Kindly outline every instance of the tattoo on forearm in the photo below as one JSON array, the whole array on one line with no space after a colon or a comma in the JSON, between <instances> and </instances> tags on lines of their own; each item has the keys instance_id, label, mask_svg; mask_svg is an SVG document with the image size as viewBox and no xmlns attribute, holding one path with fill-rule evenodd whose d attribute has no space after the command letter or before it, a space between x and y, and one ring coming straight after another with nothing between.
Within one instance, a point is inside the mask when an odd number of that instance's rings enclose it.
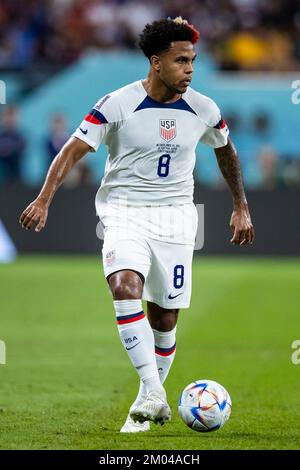
<instances>
[{"instance_id":1,"label":"tattoo on forearm","mask_svg":"<svg viewBox=\"0 0 300 470\"><path fill-rule=\"evenodd\" d=\"M223 176L227 182L231 190L232 195L235 202L246 202L241 169L239 159L234 145L229 138L228 143L225 147L217 148L216 147L215 152L219 167L221 171Z\"/></svg>"}]
</instances>

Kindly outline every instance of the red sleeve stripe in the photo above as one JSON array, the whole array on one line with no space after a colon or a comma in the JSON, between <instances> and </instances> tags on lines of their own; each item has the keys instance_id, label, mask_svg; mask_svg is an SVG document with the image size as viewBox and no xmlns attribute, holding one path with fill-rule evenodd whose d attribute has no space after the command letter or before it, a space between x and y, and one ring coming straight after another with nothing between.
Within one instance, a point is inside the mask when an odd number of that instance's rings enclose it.
<instances>
[{"instance_id":1,"label":"red sleeve stripe","mask_svg":"<svg viewBox=\"0 0 300 470\"><path fill-rule=\"evenodd\" d=\"M221 117L220 121L213 127L217 129L222 129L226 127L226 121Z\"/></svg>"},{"instance_id":2,"label":"red sleeve stripe","mask_svg":"<svg viewBox=\"0 0 300 470\"><path fill-rule=\"evenodd\" d=\"M98 125L107 123L108 122L103 114L98 111L94 109L92 109L87 115L84 119L85 119L85 121Z\"/></svg>"}]
</instances>

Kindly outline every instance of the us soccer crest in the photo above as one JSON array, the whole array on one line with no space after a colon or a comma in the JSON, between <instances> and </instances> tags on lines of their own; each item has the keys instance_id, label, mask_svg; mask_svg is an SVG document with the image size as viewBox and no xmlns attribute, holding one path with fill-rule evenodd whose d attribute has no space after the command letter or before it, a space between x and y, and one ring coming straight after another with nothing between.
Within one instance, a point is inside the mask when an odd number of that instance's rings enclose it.
<instances>
[{"instance_id":1,"label":"us soccer crest","mask_svg":"<svg viewBox=\"0 0 300 470\"><path fill-rule=\"evenodd\" d=\"M113 251L109 251L106 255L106 265L108 266L112 266L114 263L116 259L116 257L115 250L111 250Z\"/></svg>"},{"instance_id":2,"label":"us soccer crest","mask_svg":"<svg viewBox=\"0 0 300 470\"><path fill-rule=\"evenodd\" d=\"M167 142L168 142L175 138L177 133L176 128L176 120L160 120L160 137L166 141Z\"/></svg>"}]
</instances>

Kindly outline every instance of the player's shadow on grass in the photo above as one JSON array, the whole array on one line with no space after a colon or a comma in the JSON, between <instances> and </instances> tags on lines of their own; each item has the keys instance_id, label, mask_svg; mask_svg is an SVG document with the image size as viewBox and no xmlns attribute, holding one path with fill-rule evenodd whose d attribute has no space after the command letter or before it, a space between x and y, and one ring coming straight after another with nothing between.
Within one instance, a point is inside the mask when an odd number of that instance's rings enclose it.
<instances>
[{"instance_id":1,"label":"player's shadow on grass","mask_svg":"<svg viewBox=\"0 0 300 470\"><path fill-rule=\"evenodd\" d=\"M228 435L229 434L203 433L199 433L195 432L192 434L188 432L178 432L169 433L171 432L165 433L156 433L156 429L152 429L146 433L135 433L131 435L137 437L139 436L142 437L146 435L150 437L169 438L178 438L182 439L183 437L187 439L193 439L201 434L201 438L208 439L216 439L220 441L226 440L227 441L232 439L233 440L241 438L253 439L257 440L259 438L267 440L272 440L278 436L272 435L265 435L261 436L257 433L236 433ZM124 436L128 436L128 434L123 434ZM120 432L117 430L113 432ZM157 430L160 431L160 428Z\"/></svg>"},{"instance_id":2,"label":"player's shadow on grass","mask_svg":"<svg viewBox=\"0 0 300 470\"><path fill-rule=\"evenodd\" d=\"M246 439L255 440L259 439L267 441L272 441L278 437L275 433L270 434L255 432L237 432L215 433L217 432L200 433L194 432L192 433L188 431L182 432L178 432L177 430L173 432L167 431L165 434L164 430L164 426L160 426L154 427L146 433L120 433L120 428L114 428L103 426L100 427L100 432L104 432L106 436L114 436L118 433L120 436L136 438L140 437L142 438L146 435L152 438L179 438L194 439L197 435L201 434L201 438L210 440L215 439L219 441L224 441L240 439ZM162 431L163 433L159 432Z\"/></svg>"}]
</instances>

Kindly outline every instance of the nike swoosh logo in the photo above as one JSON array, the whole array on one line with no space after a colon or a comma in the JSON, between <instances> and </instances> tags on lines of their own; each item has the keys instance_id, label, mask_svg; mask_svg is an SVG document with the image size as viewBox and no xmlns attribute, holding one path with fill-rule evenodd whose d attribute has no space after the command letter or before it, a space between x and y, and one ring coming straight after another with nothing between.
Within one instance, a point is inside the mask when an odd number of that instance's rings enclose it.
<instances>
[{"instance_id":1,"label":"nike swoosh logo","mask_svg":"<svg viewBox=\"0 0 300 470\"><path fill-rule=\"evenodd\" d=\"M141 341L137 343L136 344L129 348L126 347L126 350L130 350L137 346L139 344L140 344Z\"/></svg>"},{"instance_id":2,"label":"nike swoosh logo","mask_svg":"<svg viewBox=\"0 0 300 470\"><path fill-rule=\"evenodd\" d=\"M80 131L84 134L87 134L88 132L88 130L86 130L88 129L84 130L80 127L79 126Z\"/></svg>"},{"instance_id":3,"label":"nike swoosh logo","mask_svg":"<svg viewBox=\"0 0 300 470\"><path fill-rule=\"evenodd\" d=\"M177 297L183 293L180 293L178 294L174 296L173 296L170 294L169 293L168 299L172 300L173 299Z\"/></svg>"}]
</instances>

